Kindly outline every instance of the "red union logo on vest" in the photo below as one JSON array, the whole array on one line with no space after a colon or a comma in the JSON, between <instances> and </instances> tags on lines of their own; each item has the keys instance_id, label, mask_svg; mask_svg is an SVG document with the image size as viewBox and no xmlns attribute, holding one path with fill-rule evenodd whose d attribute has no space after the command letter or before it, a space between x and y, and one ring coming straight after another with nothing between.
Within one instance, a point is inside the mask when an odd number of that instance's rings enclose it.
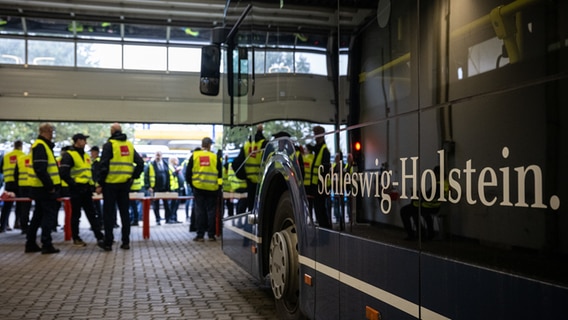
<instances>
[{"instance_id":1,"label":"red union logo on vest","mask_svg":"<svg viewBox=\"0 0 568 320\"><path fill-rule=\"evenodd\" d=\"M210 158L207 156L200 156L199 158L200 166L202 167L206 166L210 166Z\"/></svg>"},{"instance_id":2,"label":"red union logo on vest","mask_svg":"<svg viewBox=\"0 0 568 320\"><path fill-rule=\"evenodd\" d=\"M120 150L121 156L126 156L130 155L130 151L128 147L129 146L120 146Z\"/></svg>"}]
</instances>

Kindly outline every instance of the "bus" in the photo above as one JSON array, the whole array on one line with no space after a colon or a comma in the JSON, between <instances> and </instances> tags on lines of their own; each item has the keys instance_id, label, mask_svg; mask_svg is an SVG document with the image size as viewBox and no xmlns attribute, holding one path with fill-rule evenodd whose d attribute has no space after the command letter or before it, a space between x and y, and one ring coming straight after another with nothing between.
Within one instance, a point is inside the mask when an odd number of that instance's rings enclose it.
<instances>
[{"instance_id":1,"label":"bus","mask_svg":"<svg viewBox=\"0 0 568 320\"><path fill-rule=\"evenodd\" d=\"M203 48L200 90L204 95L223 95L224 140L229 141L232 129L251 128L276 121L287 124L304 121L333 128L321 134L329 146L353 157L352 169L331 172L325 161L303 168L317 178L317 194L308 194L294 138L266 138L253 209L223 220L222 251L257 279L270 285L281 319L562 319L568 312L568 183L568 107L568 65L568 1L521 0L282 1L235 1L226 10L228 24L213 31L212 44ZM326 197L326 213L333 223L327 228L312 213L310 203L314 197ZM343 212L336 219L333 210ZM339 198L341 206L331 205Z\"/></svg>"}]
</instances>

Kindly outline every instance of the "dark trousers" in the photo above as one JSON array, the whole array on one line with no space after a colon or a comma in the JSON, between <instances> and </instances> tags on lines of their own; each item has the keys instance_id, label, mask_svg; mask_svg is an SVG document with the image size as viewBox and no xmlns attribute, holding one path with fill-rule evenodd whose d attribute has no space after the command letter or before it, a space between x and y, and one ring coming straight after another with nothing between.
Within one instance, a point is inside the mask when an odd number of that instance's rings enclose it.
<instances>
[{"instance_id":1,"label":"dark trousers","mask_svg":"<svg viewBox=\"0 0 568 320\"><path fill-rule=\"evenodd\" d=\"M416 229L420 228L420 223L418 217L419 211L419 207L415 206L411 203L402 207L400 211L401 219L403 223L404 228L409 238L414 238L417 236L415 232L412 227L411 218L416 228ZM433 214L435 214L440 210L437 208L426 208L422 207L420 212L426 223L427 231L427 238L433 238L434 234L433 221Z\"/></svg>"},{"instance_id":2,"label":"dark trousers","mask_svg":"<svg viewBox=\"0 0 568 320\"><path fill-rule=\"evenodd\" d=\"M256 197L256 190L258 185L257 183L253 183L247 180L247 209L249 212L253 210L255 197Z\"/></svg>"},{"instance_id":3,"label":"dark trousers","mask_svg":"<svg viewBox=\"0 0 568 320\"><path fill-rule=\"evenodd\" d=\"M9 216L14 203L15 202L11 201L4 200L2 209L0 217L0 231L6 231L9 227ZM17 212L20 211L21 202L16 202L16 219L17 217Z\"/></svg>"},{"instance_id":4,"label":"dark trousers","mask_svg":"<svg viewBox=\"0 0 568 320\"><path fill-rule=\"evenodd\" d=\"M122 244L129 244L130 240L130 228L129 205L129 193L130 187L128 183L120 183L118 184L105 184L103 188L103 196L104 200L103 205L103 212L104 228L105 232L104 241L105 246L112 246L112 242L114 241L113 229L116 221L116 207L118 207L121 220L121 228Z\"/></svg>"},{"instance_id":5,"label":"dark trousers","mask_svg":"<svg viewBox=\"0 0 568 320\"><path fill-rule=\"evenodd\" d=\"M129 204L130 208L130 223L133 224L138 224L140 220L140 214L141 210L139 210L141 207L141 200L130 200Z\"/></svg>"},{"instance_id":6,"label":"dark trousers","mask_svg":"<svg viewBox=\"0 0 568 320\"><path fill-rule=\"evenodd\" d=\"M100 229L101 227L99 223L97 222L92 198L92 194L89 186L85 186L85 190L80 191L76 191L72 193L70 199L72 208L71 223L71 228L72 236L73 240L80 240L79 232L79 228L81 213L81 209L83 209L95 236L97 240L103 240L103 235Z\"/></svg>"},{"instance_id":7,"label":"dark trousers","mask_svg":"<svg viewBox=\"0 0 568 320\"><path fill-rule=\"evenodd\" d=\"M316 194L314 197L314 209L316 218L318 223L320 227L325 228L331 229L332 227L329 214L328 216L328 196L324 195Z\"/></svg>"},{"instance_id":8,"label":"dark trousers","mask_svg":"<svg viewBox=\"0 0 568 320\"><path fill-rule=\"evenodd\" d=\"M2 209L0 217L0 231L6 231L9 227L9 216L11 212L14 202L10 201L4 200ZM13 192L18 194L17 185L15 182L6 182L5 191ZM18 218L17 213L21 210L21 206L22 202L16 202L16 219ZM18 221L15 222L18 223Z\"/></svg>"},{"instance_id":9,"label":"dark trousers","mask_svg":"<svg viewBox=\"0 0 568 320\"><path fill-rule=\"evenodd\" d=\"M165 218L166 220L170 218L171 216L169 200L154 200L152 204L154 213L155 215L156 221L158 224L161 218L159 213L160 207L160 201L164 202L163 203L164 208L165 212Z\"/></svg>"},{"instance_id":10,"label":"dark trousers","mask_svg":"<svg viewBox=\"0 0 568 320\"><path fill-rule=\"evenodd\" d=\"M54 226L56 224L59 205L58 201L55 199L35 199L35 208L30 223L27 234L27 246L32 246L36 244L36 238L37 232L40 227L42 228L41 241L44 248L52 247L52 240L51 233Z\"/></svg>"},{"instance_id":11,"label":"dark trousers","mask_svg":"<svg viewBox=\"0 0 568 320\"><path fill-rule=\"evenodd\" d=\"M31 201L27 201L25 202L21 202L19 207L20 211L18 213L18 205L16 205L16 213L19 220L22 234L27 233L28 228L30 219L29 214L30 216L31 205ZM30 192L29 187L20 187L20 192L18 197L30 197Z\"/></svg>"},{"instance_id":12,"label":"dark trousers","mask_svg":"<svg viewBox=\"0 0 568 320\"><path fill-rule=\"evenodd\" d=\"M214 237L216 232L216 214L217 196L216 192L201 191L196 189L194 192L196 205L195 207L197 230L197 237L203 237L206 231L210 238Z\"/></svg>"},{"instance_id":13,"label":"dark trousers","mask_svg":"<svg viewBox=\"0 0 568 320\"><path fill-rule=\"evenodd\" d=\"M179 208L180 200L178 199L173 199L169 201L170 207L170 213L169 220L166 216L166 222L178 222L177 212ZM179 196L183 196L184 192L178 190L178 194Z\"/></svg>"},{"instance_id":14,"label":"dark trousers","mask_svg":"<svg viewBox=\"0 0 568 320\"><path fill-rule=\"evenodd\" d=\"M95 218L98 223L101 227L102 229L104 226L103 217L101 201L99 200L93 200L94 211L95 213Z\"/></svg>"}]
</instances>

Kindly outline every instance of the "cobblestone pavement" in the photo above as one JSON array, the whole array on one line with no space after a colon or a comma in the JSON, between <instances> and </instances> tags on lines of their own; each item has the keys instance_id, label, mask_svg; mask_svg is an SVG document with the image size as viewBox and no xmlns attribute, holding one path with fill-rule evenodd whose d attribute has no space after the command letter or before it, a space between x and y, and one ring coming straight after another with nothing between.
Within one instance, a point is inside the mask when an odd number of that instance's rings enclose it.
<instances>
[{"instance_id":1,"label":"cobblestone pavement","mask_svg":"<svg viewBox=\"0 0 568 320\"><path fill-rule=\"evenodd\" d=\"M75 247L71 241L64 241L63 231L52 233L55 247L61 249L59 254L24 253L25 236L17 230L0 233L0 319L232 319L277 319L270 287L260 283L222 254L220 238L215 242L194 242L186 224L151 226L150 239L142 239L142 227L132 227L131 250L120 250L120 242L115 243L111 252L106 252L97 247L95 239L83 214L80 233L87 247ZM120 229L115 229L115 239L120 239ZM59 221L63 221L61 213Z\"/></svg>"}]
</instances>

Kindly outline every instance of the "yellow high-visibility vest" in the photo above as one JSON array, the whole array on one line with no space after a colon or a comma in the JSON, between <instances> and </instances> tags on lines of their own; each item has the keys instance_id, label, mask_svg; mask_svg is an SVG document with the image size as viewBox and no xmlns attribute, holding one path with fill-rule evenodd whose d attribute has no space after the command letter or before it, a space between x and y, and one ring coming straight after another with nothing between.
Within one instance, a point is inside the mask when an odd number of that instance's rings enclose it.
<instances>
[{"instance_id":1,"label":"yellow high-visibility vest","mask_svg":"<svg viewBox=\"0 0 568 320\"><path fill-rule=\"evenodd\" d=\"M19 187L23 187L30 186L30 172L33 172L31 153L18 158L18 185Z\"/></svg>"},{"instance_id":2,"label":"yellow high-visibility vest","mask_svg":"<svg viewBox=\"0 0 568 320\"><path fill-rule=\"evenodd\" d=\"M74 150L69 150L68 153L73 159L74 165L70 170L70 175L73 180L77 183L82 184L89 184L94 185L92 177L91 159L85 152L82 158L78 151Z\"/></svg>"},{"instance_id":3,"label":"yellow high-visibility vest","mask_svg":"<svg viewBox=\"0 0 568 320\"><path fill-rule=\"evenodd\" d=\"M304 184L305 186L309 186L311 185L312 177L312 167L315 156L312 152L307 154L303 155L304 169Z\"/></svg>"},{"instance_id":4,"label":"yellow high-visibility vest","mask_svg":"<svg viewBox=\"0 0 568 320\"><path fill-rule=\"evenodd\" d=\"M113 139L109 139L112 145L113 156L110 160L109 167L109 171L104 182L113 184L120 183L125 183L131 178L134 171L134 154L135 150L131 142L127 141L121 141Z\"/></svg>"},{"instance_id":5,"label":"yellow high-visibility vest","mask_svg":"<svg viewBox=\"0 0 568 320\"><path fill-rule=\"evenodd\" d=\"M327 149L327 145L325 143L320 149L316 157L315 158L312 168L311 179L311 185L317 186L318 182L318 169L320 165L322 165L323 152Z\"/></svg>"},{"instance_id":6,"label":"yellow high-visibility vest","mask_svg":"<svg viewBox=\"0 0 568 320\"><path fill-rule=\"evenodd\" d=\"M54 185L58 185L61 184L61 181L59 173L59 168L55 158L51 149L42 139L36 139L33 145L31 151L32 159L33 161L33 153L35 148L39 145L43 145L46 151L48 163L47 164L47 171ZM36 175L34 170L30 170L30 187L43 187L43 183L41 181Z\"/></svg>"},{"instance_id":7,"label":"yellow high-visibility vest","mask_svg":"<svg viewBox=\"0 0 568 320\"><path fill-rule=\"evenodd\" d=\"M18 149L14 149L14 150L4 155L3 163L2 170L3 168L4 180L6 182L14 182L18 179L15 176L15 169L18 162L18 158L25 155L25 153Z\"/></svg>"},{"instance_id":8,"label":"yellow high-visibility vest","mask_svg":"<svg viewBox=\"0 0 568 320\"><path fill-rule=\"evenodd\" d=\"M246 159L245 166L245 171L247 175L247 179L254 183L259 183L259 176L263 153L262 146L264 139L261 140L254 142L247 141L244 146L245 155Z\"/></svg>"},{"instance_id":9,"label":"yellow high-visibility vest","mask_svg":"<svg viewBox=\"0 0 568 320\"><path fill-rule=\"evenodd\" d=\"M199 189L211 191L215 191L219 189L219 185L222 184L222 179L218 179L217 161L218 161L217 157L213 152L202 150L198 150L193 153L192 182L193 186Z\"/></svg>"}]
</instances>

